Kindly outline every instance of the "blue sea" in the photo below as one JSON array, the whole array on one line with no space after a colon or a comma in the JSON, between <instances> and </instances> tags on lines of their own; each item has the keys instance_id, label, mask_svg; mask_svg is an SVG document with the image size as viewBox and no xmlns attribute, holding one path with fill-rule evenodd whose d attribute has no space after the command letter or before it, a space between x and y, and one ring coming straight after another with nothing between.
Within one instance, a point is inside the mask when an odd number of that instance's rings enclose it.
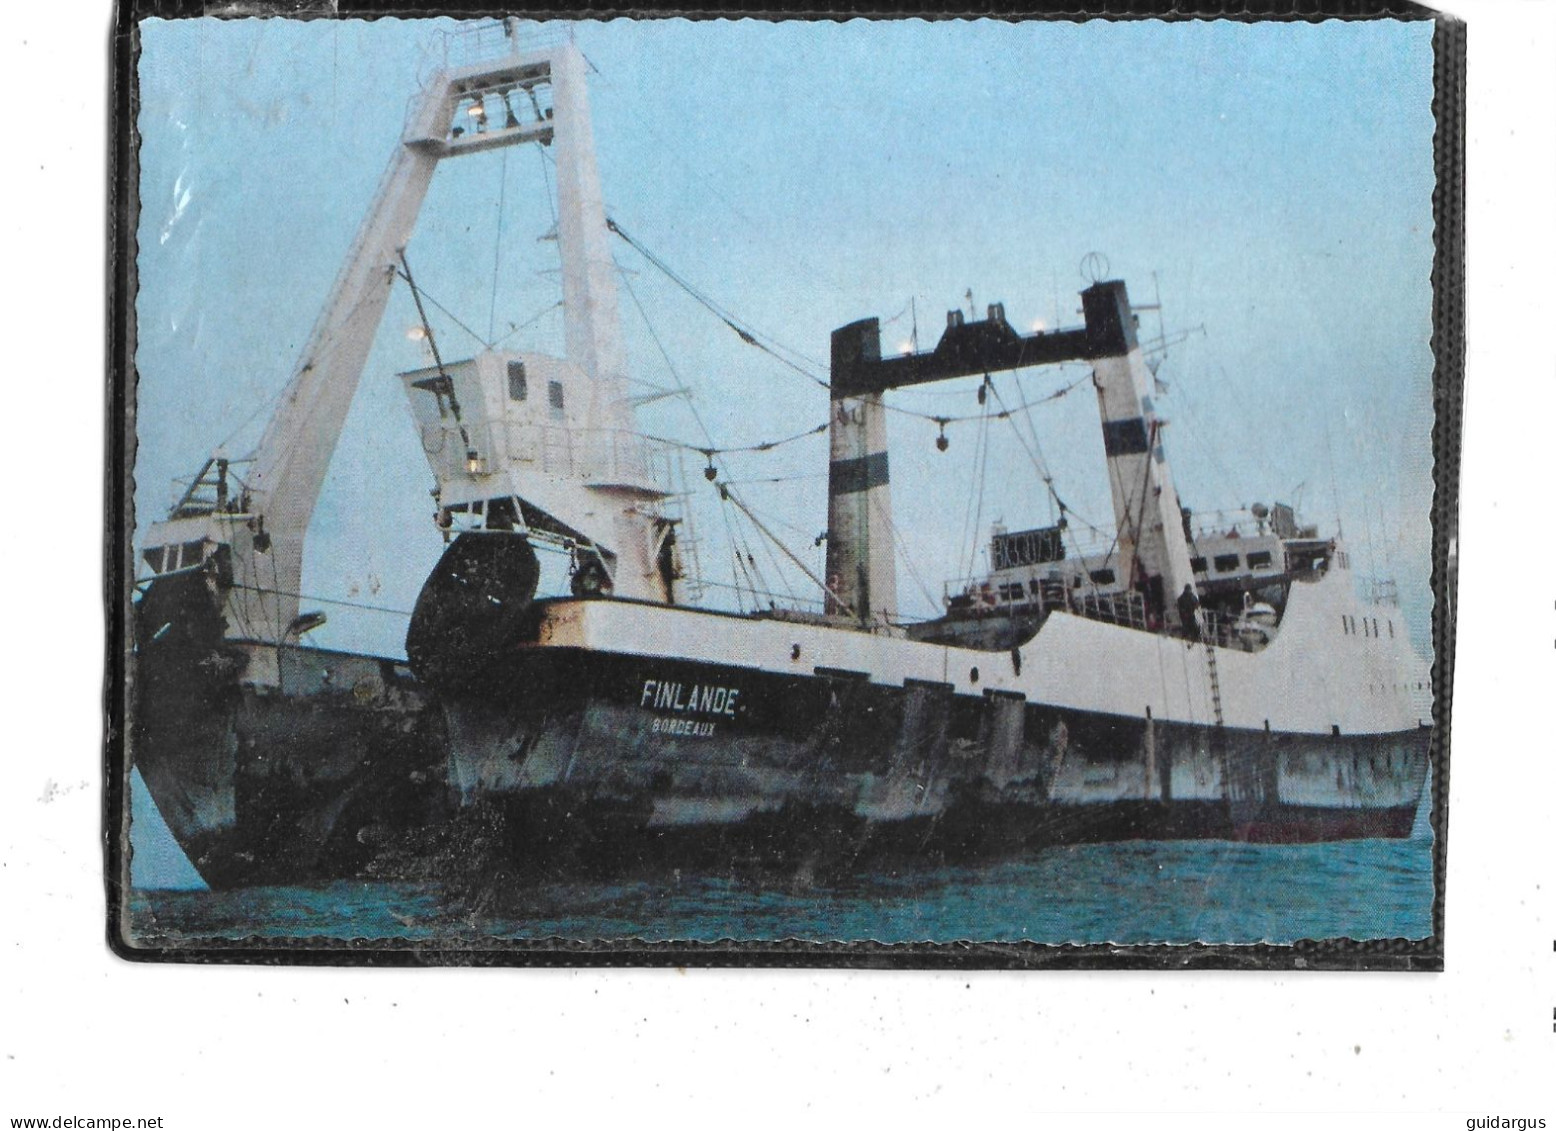
<instances>
[{"instance_id":1,"label":"blue sea","mask_svg":"<svg viewBox=\"0 0 1556 1131\"><path fill-rule=\"evenodd\" d=\"M1287 943L1304 939L1419 939L1430 935L1432 906L1431 833L1422 806L1411 838L1310 845L1246 845L1221 842L1139 842L1044 849L1025 858L984 864L853 876L843 881L750 881L683 874L629 882L519 882L477 903L433 883L343 881L315 887L263 887L224 892L135 888L128 903L130 933L143 942L170 945L249 937L395 940L468 944L489 940L719 940L1030 941L1046 943Z\"/></svg>"}]
</instances>

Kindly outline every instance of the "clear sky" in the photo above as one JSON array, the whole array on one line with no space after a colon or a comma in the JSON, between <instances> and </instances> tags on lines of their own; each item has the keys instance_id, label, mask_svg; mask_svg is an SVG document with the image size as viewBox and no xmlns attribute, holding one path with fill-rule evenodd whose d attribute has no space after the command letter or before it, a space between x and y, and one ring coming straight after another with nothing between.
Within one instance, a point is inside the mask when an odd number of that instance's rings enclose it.
<instances>
[{"instance_id":1,"label":"clear sky","mask_svg":"<svg viewBox=\"0 0 1556 1131\"><path fill-rule=\"evenodd\" d=\"M1198 511L1288 500L1329 533L1339 515L1360 569L1397 576L1418 647L1428 646L1430 501L1431 25L1424 23L671 22L576 24L576 40L590 62L595 135L608 210L625 228L720 304L824 369L830 330L865 315L883 318L887 350L908 340L915 304L922 347L933 345L950 307L1001 301L1017 328L1077 324L1081 258L1098 250L1141 304L1161 297L1166 331L1205 328L1171 349L1161 368L1167 446L1183 502ZM268 403L288 377L391 152L428 47L449 21L205 20L143 24L137 503L140 529L168 506L171 477L193 471L219 442L235 457L256 442ZM441 546L429 520L431 481L394 373L426 363L403 287L392 298L310 534L306 592L408 611ZM439 172L408 253L422 289L482 335L520 325L509 345L561 353L555 250L544 159L531 146L449 162ZM719 446L779 438L826 420L826 392L743 343L624 244L617 258L648 322L624 289L621 312L634 376L651 385L675 384L647 325L651 324ZM946 580L968 571L972 517L1017 528L1049 522L1048 498L1012 428L994 428L983 505L974 498L976 424L952 425L950 451L936 452L934 424L898 413L889 419L904 611L928 615ZM813 538L825 525L825 438L730 460L728 475L750 482L743 497L820 572ZM1112 527L1094 395L1085 384L1030 417L1060 493L1078 515ZM399 653L405 617L331 607L317 643ZM689 464L703 568L714 581L731 580L725 522L695 463ZM952 417L977 413L974 380L893 395L898 406ZM996 378L1006 403L1039 398L1081 374L1049 368ZM683 401L642 409L643 430L703 442ZM441 313L431 314L446 359L480 348ZM776 559L763 562L770 583L811 597L807 583Z\"/></svg>"}]
</instances>

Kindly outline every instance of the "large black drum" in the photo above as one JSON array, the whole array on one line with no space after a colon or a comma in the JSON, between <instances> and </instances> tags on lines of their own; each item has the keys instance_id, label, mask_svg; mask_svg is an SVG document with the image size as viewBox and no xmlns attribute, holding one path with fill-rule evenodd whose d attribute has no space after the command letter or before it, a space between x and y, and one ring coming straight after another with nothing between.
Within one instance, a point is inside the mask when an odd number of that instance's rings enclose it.
<instances>
[{"instance_id":1,"label":"large black drum","mask_svg":"<svg viewBox=\"0 0 1556 1131\"><path fill-rule=\"evenodd\" d=\"M407 659L418 678L438 687L467 686L503 667L514 644L532 637L534 618L531 606L541 574L536 554L525 537L510 534L464 532L447 549L425 583L415 605L406 639Z\"/></svg>"}]
</instances>

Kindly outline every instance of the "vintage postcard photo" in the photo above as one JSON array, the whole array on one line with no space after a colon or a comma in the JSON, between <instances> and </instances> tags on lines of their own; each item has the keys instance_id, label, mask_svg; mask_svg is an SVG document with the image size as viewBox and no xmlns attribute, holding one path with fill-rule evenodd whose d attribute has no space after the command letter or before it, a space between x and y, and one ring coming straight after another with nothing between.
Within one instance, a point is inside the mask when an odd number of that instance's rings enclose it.
<instances>
[{"instance_id":1,"label":"vintage postcard photo","mask_svg":"<svg viewBox=\"0 0 1556 1131\"><path fill-rule=\"evenodd\" d=\"M125 361L118 699L115 946L131 956L483 961L1065 962L1440 969L1445 713L1436 693L1452 651L1447 533L1456 483L1458 367L1459 306L1447 299L1438 163L1461 129L1434 20L1209 21L197 19L141 20L133 65L131 349Z\"/></svg>"}]
</instances>

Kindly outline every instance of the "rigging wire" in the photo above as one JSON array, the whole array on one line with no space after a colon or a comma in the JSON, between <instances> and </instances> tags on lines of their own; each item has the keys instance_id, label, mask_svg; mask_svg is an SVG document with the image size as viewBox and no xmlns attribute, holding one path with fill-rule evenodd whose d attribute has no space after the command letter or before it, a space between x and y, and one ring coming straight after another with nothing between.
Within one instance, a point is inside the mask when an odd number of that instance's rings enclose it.
<instances>
[{"instance_id":1,"label":"rigging wire","mask_svg":"<svg viewBox=\"0 0 1556 1131\"><path fill-rule=\"evenodd\" d=\"M898 559L906 565L909 575L917 585L930 610L935 610L938 603L914 564L915 557L892 517L877 500L869 504L873 506L876 517L884 522L890 535L899 549Z\"/></svg>"},{"instance_id":2,"label":"rigging wire","mask_svg":"<svg viewBox=\"0 0 1556 1131\"><path fill-rule=\"evenodd\" d=\"M510 329L501 337L493 341L489 347L494 350L509 338L534 324L547 315L563 307L563 300L557 300L525 321L515 325L510 323Z\"/></svg>"},{"instance_id":3,"label":"rigging wire","mask_svg":"<svg viewBox=\"0 0 1556 1131\"><path fill-rule=\"evenodd\" d=\"M899 406L883 401L884 407L889 411L944 426L984 420L989 414L985 405L978 413L958 415L936 414ZM1010 409L1002 406L1002 410L994 415L994 419L1004 419L1016 413L1059 400L1092 378L1089 370L1075 380L1044 396L1031 401L1023 400ZM965 396L965 390L948 395Z\"/></svg>"},{"instance_id":4,"label":"rigging wire","mask_svg":"<svg viewBox=\"0 0 1556 1131\"><path fill-rule=\"evenodd\" d=\"M647 329L679 390L685 393L685 402L706 443L705 449L675 441L659 441L672 446L705 454L710 468L718 475L727 473L722 461L715 458L723 454L714 442L691 389L678 371L628 276L616 262L618 277ZM737 593L741 592L740 579L743 573L754 601L758 588L747 566L747 561L754 569L754 556L750 551L750 541L726 507L720 507L719 511L737 568L731 574ZM739 600L741 611L745 611L744 598Z\"/></svg>"},{"instance_id":5,"label":"rigging wire","mask_svg":"<svg viewBox=\"0 0 1556 1131\"><path fill-rule=\"evenodd\" d=\"M405 269L396 267L395 273L410 285L418 306L423 299L446 316L459 328L484 347L490 349L492 345L451 312L447 307L415 284ZM423 312L423 322L430 335L430 326L426 326L426 320Z\"/></svg>"},{"instance_id":6,"label":"rigging wire","mask_svg":"<svg viewBox=\"0 0 1556 1131\"><path fill-rule=\"evenodd\" d=\"M556 234L559 247L558 254L560 260L560 242L559 219L556 201L553 194L551 179L547 166L548 162L553 160L543 147L537 146L536 150L540 157L540 164L545 186L545 195L552 221L552 230Z\"/></svg>"},{"instance_id":7,"label":"rigging wire","mask_svg":"<svg viewBox=\"0 0 1556 1131\"><path fill-rule=\"evenodd\" d=\"M825 472L818 473L799 473L769 477L732 480L725 481L731 486L778 484L802 481L812 481L829 478L829 474ZM795 526L796 533L804 533Z\"/></svg>"},{"instance_id":8,"label":"rigging wire","mask_svg":"<svg viewBox=\"0 0 1556 1131\"><path fill-rule=\"evenodd\" d=\"M777 440L760 442L746 445L722 446L702 446L673 439L643 434L643 438L670 446L701 454L711 459L714 455L723 455L745 453L764 453L797 441L824 433L829 425L824 422L819 425Z\"/></svg>"},{"instance_id":9,"label":"rigging wire","mask_svg":"<svg viewBox=\"0 0 1556 1131\"><path fill-rule=\"evenodd\" d=\"M815 369L826 369L825 364L757 329L718 304L708 295L695 287L622 229L613 218L607 217L606 223L609 230L624 240L691 297L721 320L744 341L768 354L790 369L823 387L829 387L828 382L790 358L796 358ZM540 152L543 162L555 160L542 148ZM553 222L557 222L554 204L552 204Z\"/></svg>"},{"instance_id":10,"label":"rigging wire","mask_svg":"<svg viewBox=\"0 0 1556 1131\"><path fill-rule=\"evenodd\" d=\"M780 540L767 529L750 509L728 486L720 486L720 496L731 502L744 513L756 528L763 533L814 583L832 598L847 615L855 615L853 610L840 598L838 594L819 577L815 575L803 561Z\"/></svg>"},{"instance_id":11,"label":"rigging wire","mask_svg":"<svg viewBox=\"0 0 1556 1131\"><path fill-rule=\"evenodd\" d=\"M1053 485L1053 478L1039 450L1033 448L1022 433L1015 419L1006 406L996 384L991 377L989 381L989 389L1001 410L998 418L1010 420L1013 431L1045 486L1052 500L1057 501L1058 497ZM1063 504L1059 503L1061 514L1063 513ZM1036 441L1035 428L1032 439ZM1030 426L1030 414L1028 420Z\"/></svg>"},{"instance_id":12,"label":"rigging wire","mask_svg":"<svg viewBox=\"0 0 1556 1131\"><path fill-rule=\"evenodd\" d=\"M753 591L745 587L734 585L724 582L706 580L702 583L714 588L734 591L740 599L747 595L753 595ZM754 592L754 596L769 598L769 608L779 600L793 600L799 603L801 599L789 597L779 593L770 591ZM743 602L741 608L745 612Z\"/></svg>"},{"instance_id":13,"label":"rigging wire","mask_svg":"<svg viewBox=\"0 0 1556 1131\"><path fill-rule=\"evenodd\" d=\"M501 169L499 176L499 195L497 209L497 228L494 243L494 264L492 280L487 338L488 348L495 337L495 313L500 275L502 242L508 157L508 147L503 147Z\"/></svg>"},{"instance_id":14,"label":"rigging wire","mask_svg":"<svg viewBox=\"0 0 1556 1131\"><path fill-rule=\"evenodd\" d=\"M970 576L976 566L977 552L981 545L983 528L982 519L987 487L989 455L992 444L990 421L986 419L984 424L982 450L975 495L976 505L969 543L969 562L966 574Z\"/></svg>"},{"instance_id":15,"label":"rigging wire","mask_svg":"<svg viewBox=\"0 0 1556 1131\"><path fill-rule=\"evenodd\" d=\"M446 394L462 442L469 457L474 457L467 428L461 417L461 411L452 380L446 372L430 323L426 317L421 294L410 274L408 259L403 246L399 251L402 273L410 289L443 386L442 393Z\"/></svg>"},{"instance_id":16,"label":"rigging wire","mask_svg":"<svg viewBox=\"0 0 1556 1131\"><path fill-rule=\"evenodd\" d=\"M261 413L274 407L291 386L292 381L288 380L269 395L261 400L255 409L220 442L214 450L222 451L242 432L250 426L258 417Z\"/></svg>"},{"instance_id":17,"label":"rigging wire","mask_svg":"<svg viewBox=\"0 0 1556 1131\"><path fill-rule=\"evenodd\" d=\"M299 365L282 385L262 399L252 412L217 445L217 450L224 449L242 432L251 425L260 414L273 407L292 387L292 383L301 368L312 368L314 361L310 357L304 365ZM347 313L343 321L348 323L355 319L362 306L368 301L371 295L363 295ZM275 424L273 413L266 425L266 431ZM255 453L263 441L263 432L261 438L256 444Z\"/></svg>"},{"instance_id":18,"label":"rigging wire","mask_svg":"<svg viewBox=\"0 0 1556 1131\"><path fill-rule=\"evenodd\" d=\"M989 434L989 408L987 396L983 393L985 386L980 386L979 402L982 407L982 414L973 453L975 472L970 486L959 544L969 546L968 564L965 570L961 570L962 576L971 576L975 562L981 522L983 495L986 481Z\"/></svg>"},{"instance_id":19,"label":"rigging wire","mask_svg":"<svg viewBox=\"0 0 1556 1131\"><path fill-rule=\"evenodd\" d=\"M758 331L718 304L688 281L628 233L612 218L607 217L607 228L622 239L682 290L721 321L746 343L768 354L783 365L823 388L831 388L828 382L779 352L780 350L800 356L763 332Z\"/></svg>"},{"instance_id":20,"label":"rigging wire","mask_svg":"<svg viewBox=\"0 0 1556 1131\"><path fill-rule=\"evenodd\" d=\"M381 606L337 598L330 598L317 595L281 590L277 588L235 583L232 588L258 593L291 598L323 604L390 614L407 618L413 615L411 611L385 606Z\"/></svg>"},{"instance_id":21,"label":"rigging wire","mask_svg":"<svg viewBox=\"0 0 1556 1131\"><path fill-rule=\"evenodd\" d=\"M736 206L720 189L704 168L695 167L682 157L683 146L675 144L655 127L655 119L635 112L642 99L629 93L623 99L624 108L640 129L658 143L656 152L662 155L669 155L670 159L695 178L734 215L743 221L748 230L755 230L760 226L756 220ZM836 279L821 271L797 253L792 241L776 244L776 250L811 277L811 282L833 292L844 289ZM594 68L601 81L600 85L614 91L620 90L607 75ZM748 173L754 172L748 163L739 161Z\"/></svg>"}]
</instances>

